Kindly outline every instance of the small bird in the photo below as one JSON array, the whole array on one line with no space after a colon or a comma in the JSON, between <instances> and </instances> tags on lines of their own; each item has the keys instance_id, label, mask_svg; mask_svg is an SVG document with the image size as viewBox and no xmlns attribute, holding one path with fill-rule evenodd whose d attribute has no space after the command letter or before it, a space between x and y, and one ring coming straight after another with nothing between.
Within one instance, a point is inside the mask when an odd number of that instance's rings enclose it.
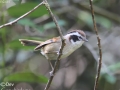
<instances>
[{"instance_id":1,"label":"small bird","mask_svg":"<svg viewBox=\"0 0 120 90\"><path fill-rule=\"evenodd\" d=\"M61 43L61 38L59 37L54 37L54 38L44 41L29 40L25 39L19 39L19 40L21 43L22 44L25 46L36 46L34 50L41 50L41 54L45 56L49 62L52 68L53 68L52 64L51 64L50 60L56 60L59 54L59 52L62 42ZM65 41L65 45L63 49L62 54L60 59L67 57L77 49L80 47L81 47L81 46L84 42L88 41L86 38L86 34L81 30L73 30L67 33L67 34L63 36Z\"/></svg>"}]
</instances>

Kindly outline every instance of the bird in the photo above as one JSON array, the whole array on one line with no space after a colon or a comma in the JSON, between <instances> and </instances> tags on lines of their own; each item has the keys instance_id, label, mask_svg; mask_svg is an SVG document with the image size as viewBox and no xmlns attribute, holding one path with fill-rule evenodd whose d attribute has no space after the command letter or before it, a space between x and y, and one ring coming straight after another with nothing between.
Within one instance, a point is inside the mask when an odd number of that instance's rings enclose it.
<instances>
[{"instance_id":1,"label":"bird","mask_svg":"<svg viewBox=\"0 0 120 90\"><path fill-rule=\"evenodd\" d=\"M46 57L46 58L49 62L51 67L53 68L53 67L50 61L52 60L56 60L59 54L59 51L62 44L60 36L56 37L51 38L53 39L49 39L45 41L27 40L29 39L19 39L19 40L21 43L22 44L25 46L35 46L34 50L37 51L35 50L40 50L42 55ZM65 44L65 46L63 48L62 53L60 59L66 58L67 57L71 54L76 50L81 47L83 43L89 41L86 39L86 35L83 30L71 30L71 31L67 33L67 34L63 36Z\"/></svg>"}]
</instances>

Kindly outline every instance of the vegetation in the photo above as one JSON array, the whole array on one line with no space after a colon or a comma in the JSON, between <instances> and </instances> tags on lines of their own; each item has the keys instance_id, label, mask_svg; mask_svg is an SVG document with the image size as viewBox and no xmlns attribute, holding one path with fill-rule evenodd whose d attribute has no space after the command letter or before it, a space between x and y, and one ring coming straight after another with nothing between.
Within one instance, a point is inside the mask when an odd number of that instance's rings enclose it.
<instances>
[{"instance_id":1,"label":"vegetation","mask_svg":"<svg viewBox=\"0 0 120 90\"><path fill-rule=\"evenodd\" d=\"M59 35L55 25L52 19L44 5L42 5L33 12L18 21L12 25L0 28L0 89L4 88L5 89L14 89L14 88L18 89L23 88L21 89L38 90L43 90L46 84L49 77L49 73L51 70L46 58L41 55L40 52L33 51L34 47L22 46L18 40L18 39L22 38L29 39L41 40L43 41L48 39ZM87 35L89 42L85 43L80 49L76 50L73 54L66 58L60 61L59 69L56 74L51 85L50 90L93 90L94 86L95 77L97 68L98 56L99 58L97 42L95 33L93 29L93 24L88 0L48 0L53 12L55 15L61 28L63 33L66 34L70 30L76 29L80 29L84 31ZM93 0L94 9L95 13L95 17L102 44L103 60L102 64L101 73L98 90L119 90L120 86L120 79L119 75L120 75L119 71L120 67L120 52L119 48L120 44L119 40L120 38L120 18L119 16L120 12L119 8L120 4L119 0ZM37 5L43 1L41 0L0 0L0 25L10 22L16 19L35 7ZM9 84L13 82L13 86ZM54 65L55 61L52 61Z\"/></svg>"}]
</instances>

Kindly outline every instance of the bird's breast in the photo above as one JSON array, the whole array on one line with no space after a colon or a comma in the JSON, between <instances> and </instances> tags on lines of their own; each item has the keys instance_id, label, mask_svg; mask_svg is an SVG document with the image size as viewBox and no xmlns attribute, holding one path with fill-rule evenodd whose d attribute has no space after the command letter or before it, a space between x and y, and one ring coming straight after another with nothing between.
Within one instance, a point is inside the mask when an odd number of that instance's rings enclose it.
<instances>
[{"instance_id":1,"label":"bird's breast","mask_svg":"<svg viewBox=\"0 0 120 90\"><path fill-rule=\"evenodd\" d=\"M80 47L82 47L80 46L84 43L83 42L79 42L74 44L67 43L64 48L62 52L62 54L61 58L63 58L67 57L71 54L77 49Z\"/></svg>"},{"instance_id":2,"label":"bird's breast","mask_svg":"<svg viewBox=\"0 0 120 90\"><path fill-rule=\"evenodd\" d=\"M54 43L47 45L41 49L41 52L47 59L52 60L56 60L57 59L61 44L62 43ZM69 43L71 42L65 41L66 44L65 45L63 49L61 59L66 58L67 57L77 49L84 43L82 42L77 42L74 44Z\"/></svg>"}]
</instances>

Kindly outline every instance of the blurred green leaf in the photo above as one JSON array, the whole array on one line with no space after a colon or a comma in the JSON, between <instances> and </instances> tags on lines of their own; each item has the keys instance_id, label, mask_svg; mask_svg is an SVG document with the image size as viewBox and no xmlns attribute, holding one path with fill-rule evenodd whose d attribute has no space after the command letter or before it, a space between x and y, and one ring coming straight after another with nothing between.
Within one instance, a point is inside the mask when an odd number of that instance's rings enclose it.
<instances>
[{"instance_id":1,"label":"blurred green leaf","mask_svg":"<svg viewBox=\"0 0 120 90\"><path fill-rule=\"evenodd\" d=\"M112 25L111 21L106 18L105 18L101 16L97 16L96 19L97 23L98 23L102 26L106 28L110 28Z\"/></svg>"},{"instance_id":2,"label":"blurred green leaf","mask_svg":"<svg viewBox=\"0 0 120 90\"><path fill-rule=\"evenodd\" d=\"M27 18L24 18L20 20L16 23L24 26L28 26L36 29L40 31L44 31L44 30L42 26L38 26L31 20ZM12 18L11 20L10 18L10 22L14 20L16 20Z\"/></svg>"},{"instance_id":3,"label":"blurred green leaf","mask_svg":"<svg viewBox=\"0 0 120 90\"><path fill-rule=\"evenodd\" d=\"M8 34L8 30L7 32L6 27L2 28L1 27L0 34L0 35L3 41L6 39L6 35Z\"/></svg>"},{"instance_id":4,"label":"blurred green leaf","mask_svg":"<svg viewBox=\"0 0 120 90\"><path fill-rule=\"evenodd\" d=\"M5 51L6 45L6 40L7 38L6 37L9 32L6 28L6 27L2 28L0 30L0 39L1 37L0 46L0 53L1 51L4 55Z\"/></svg>"},{"instance_id":5,"label":"blurred green leaf","mask_svg":"<svg viewBox=\"0 0 120 90\"><path fill-rule=\"evenodd\" d=\"M105 79L110 83L114 84L116 82L116 78L114 76L106 75L105 74Z\"/></svg>"},{"instance_id":6,"label":"blurred green leaf","mask_svg":"<svg viewBox=\"0 0 120 90\"><path fill-rule=\"evenodd\" d=\"M120 70L120 63L115 63L117 64L110 65L108 68L113 71Z\"/></svg>"},{"instance_id":7,"label":"blurred green leaf","mask_svg":"<svg viewBox=\"0 0 120 90\"><path fill-rule=\"evenodd\" d=\"M21 4L22 0L14 0L12 1L16 4Z\"/></svg>"},{"instance_id":8,"label":"blurred green leaf","mask_svg":"<svg viewBox=\"0 0 120 90\"><path fill-rule=\"evenodd\" d=\"M29 72L25 72L21 73L15 73L8 76L4 78L4 81L9 81L22 82L32 82L43 83L47 83L48 79L45 77L41 75L38 75L40 76L33 74L35 73Z\"/></svg>"},{"instance_id":9,"label":"blurred green leaf","mask_svg":"<svg viewBox=\"0 0 120 90\"><path fill-rule=\"evenodd\" d=\"M90 28L92 25L92 18L90 14L86 12L82 11L81 11L78 16L78 18L88 25Z\"/></svg>"},{"instance_id":10,"label":"blurred green leaf","mask_svg":"<svg viewBox=\"0 0 120 90\"><path fill-rule=\"evenodd\" d=\"M36 26L34 22L33 23L30 19L24 18L20 20L16 23L24 26L28 26L35 27ZM14 19L10 19L10 21L16 20Z\"/></svg>"},{"instance_id":11,"label":"blurred green leaf","mask_svg":"<svg viewBox=\"0 0 120 90\"><path fill-rule=\"evenodd\" d=\"M78 14L78 18L88 25L90 27L94 26L93 25L93 23L92 19L91 14L87 12L81 11L79 15ZM96 16L95 19L96 19L96 23L101 25L103 27L107 28L111 28L112 23L111 22L111 21L106 18L105 18L101 16Z\"/></svg>"},{"instance_id":12,"label":"blurred green leaf","mask_svg":"<svg viewBox=\"0 0 120 90\"><path fill-rule=\"evenodd\" d=\"M26 2L28 3L25 3L17 5L11 7L7 10L10 16L15 17L19 17L24 14L28 12L28 11L32 9L37 5L40 3L30 2ZM48 13L44 5L41 5L41 6L27 16L28 17L37 18L35 17L40 17L46 14L48 14Z\"/></svg>"},{"instance_id":13,"label":"blurred green leaf","mask_svg":"<svg viewBox=\"0 0 120 90\"><path fill-rule=\"evenodd\" d=\"M46 29L55 28L56 26L54 22L49 22L51 23L47 23L43 26L45 30ZM58 23L59 26L65 26L67 23L63 20L59 20Z\"/></svg>"},{"instance_id":14,"label":"blurred green leaf","mask_svg":"<svg viewBox=\"0 0 120 90\"><path fill-rule=\"evenodd\" d=\"M41 32L43 32L45 29L44 30L43 26L36 26L35 28Z\"/></svg>"}]
</instances>

